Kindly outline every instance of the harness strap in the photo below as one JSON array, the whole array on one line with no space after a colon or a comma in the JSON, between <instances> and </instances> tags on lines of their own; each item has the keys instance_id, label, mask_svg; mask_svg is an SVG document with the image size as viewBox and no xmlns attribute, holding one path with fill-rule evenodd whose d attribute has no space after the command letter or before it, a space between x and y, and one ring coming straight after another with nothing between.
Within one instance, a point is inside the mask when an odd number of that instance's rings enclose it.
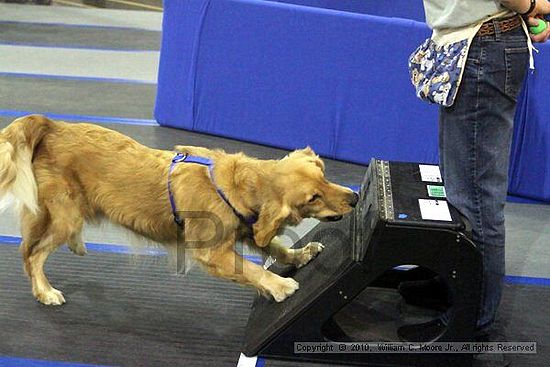
<instances>
[{"instance_id":1,"label":"harness strap","mask_svg":"<svg viewBox=\"0 0 550 367\"><path fill-rule=\"evenodd\" d=\"M176 206L174 197L172 192L171 185L172 187L171 180L171 175L177 163L181 162L184 157L183 153L177 153L175 157L172 159L168 174L168 182L167 184L170 203L175 223L181 228L183 228L183 221L179 215Z\"/></svg>"},{"instance_id":2,"label":"harness strap","mask_svg":"<svg viewBox=\"0 0 550 367\"><path fill-rule=\"evenodd\" d=\"M252 226L258 219L257 215L253 215L249 217L246 217L236 210L236 209L230 202L222 190L216 183L213 172L214 164L212 160L208 158L197 156L192 156L181 153L177 153L172 160L169 170L168 177L168 190L169 198L174 220L179 227L183 229L183 219L178 214L171 186L171 175L177 163L190 163L199 164L207 167L210 179L218 194L232 210L237 217L244 223L249 226Z\"/></svg>"}]
</instances>

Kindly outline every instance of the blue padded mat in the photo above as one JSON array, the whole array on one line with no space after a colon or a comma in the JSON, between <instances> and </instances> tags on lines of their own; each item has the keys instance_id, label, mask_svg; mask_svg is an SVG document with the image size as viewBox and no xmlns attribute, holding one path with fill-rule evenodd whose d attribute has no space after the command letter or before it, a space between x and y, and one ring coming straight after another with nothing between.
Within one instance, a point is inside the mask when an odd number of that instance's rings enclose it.
<instances>
[{"instance_id":1,"label":"blue padded mat","mask_svg":"<svg viewBox=\"0 0 550 367\"><path fill-rule=\"evenodd\" d=\"M365 164L373 157L394 161L437 162L437 107L422 102L415 97L409 78L407 64L409 54L431 33L423 21L421 1L401 2L389 8L370 1L290 0L227 0L223 1L195 0L166 0L155 116L161 125L179 128L289 149L310 145L322 156ZM544 112L546 87L549 81L550 45L542 44L536 59L537 70L528 77L526 88L520 97L510 177L510 194L540 201L550 201L550 127Z\"/></svg>"}]
</instances>

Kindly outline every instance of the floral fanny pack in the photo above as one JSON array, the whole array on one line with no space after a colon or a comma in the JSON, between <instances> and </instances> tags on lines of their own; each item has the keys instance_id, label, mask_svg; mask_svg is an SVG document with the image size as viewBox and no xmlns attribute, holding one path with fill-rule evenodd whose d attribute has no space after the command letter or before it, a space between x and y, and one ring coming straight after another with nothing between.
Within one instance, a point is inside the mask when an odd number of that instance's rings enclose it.
<instances>
[{"instance_id":1,"label":"floral fanny pack","mask_svg":"<svg viewBox=\"0 0 550 367\"><path fill-rule=\"evenodd\" d=\"M470 43L470 39L466 39L453 43L439 46L430 38L429 38L413 52L409 58L409 69L412 83L416 89L416 94L418 98L431 103L436 103L446 107L452 106L455 100L465 66Z\"/></svg>"}]
</instances>

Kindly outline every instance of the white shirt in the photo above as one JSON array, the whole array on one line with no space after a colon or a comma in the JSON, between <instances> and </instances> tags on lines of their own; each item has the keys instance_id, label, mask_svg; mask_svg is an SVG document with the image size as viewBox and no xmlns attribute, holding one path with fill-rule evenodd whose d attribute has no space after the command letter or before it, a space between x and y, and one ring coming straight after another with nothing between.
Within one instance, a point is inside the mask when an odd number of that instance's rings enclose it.
<instances>
[{"instance_id":1,"label":"white shirt","mask_svg":"<svg viewBox=\"0 0 550 367\"><path fill-rule=\"evenodd\" d=\"M423 0L426 17L426 22L430 28L439 30L449 28L459 28L481 22L507 9L502 6L498 0Z\"/></svg>"}]
</instances>

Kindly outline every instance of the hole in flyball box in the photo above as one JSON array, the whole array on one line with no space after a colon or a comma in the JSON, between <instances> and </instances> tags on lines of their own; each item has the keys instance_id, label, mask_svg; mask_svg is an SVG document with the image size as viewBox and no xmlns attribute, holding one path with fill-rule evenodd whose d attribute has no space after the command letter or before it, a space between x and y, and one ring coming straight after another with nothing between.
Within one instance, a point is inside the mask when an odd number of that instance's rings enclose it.
<instances>
[{"instance_id":1,"label":"hole in flyball box","mask_svg":"<svg viewBox=\"0 0 550 367\"><path fill-rule=\"evenodd\" d=\"M398 287L402 282L423 281L436 278L438 274L427 268L413 265L402 265L386 271L373 282L354 299L339 311L323 325L322 331L325 338L330 341L339 342L396 342L403 341L398 338L397 330L400 326L425 323L438 318L448 310L452 305L450 292L442 280L442 287L438 288L439 292L432 295L436 300L440 299L437 307L428 307L408 303L399 292ZM444 328L441 333L445 332Z\"/></svg>"}]
</instances>

